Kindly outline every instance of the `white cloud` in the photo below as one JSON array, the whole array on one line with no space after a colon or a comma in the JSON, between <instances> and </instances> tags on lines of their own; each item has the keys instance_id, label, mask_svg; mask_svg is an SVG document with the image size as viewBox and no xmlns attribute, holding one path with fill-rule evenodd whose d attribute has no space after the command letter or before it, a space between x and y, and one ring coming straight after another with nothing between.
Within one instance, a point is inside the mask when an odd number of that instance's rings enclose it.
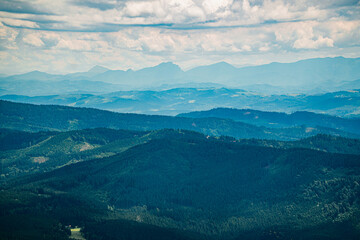
<instances>
[{"instance_id":1,"label":"white cloud","mask_svg":"<svg viewBox=\"0 0 360 240\"><path fill-rule=\"evenodd\" d=\"M42 19L61 21L57 23L49 23L48 26L52 28L61 28L86 29L90 26L102 23L127 24L155 24L162 23L195 24L202 21L207 22L206 25L214 25L214 20L220 24L231 25L254 24L258 24L264 21L320 20L325 20L337 17L341 14L337 8L333 8L331 4L324 4L329 8L325 8L320 4L314 4L311 0L301 1L269 0L258 1L244 0L173 0L127 1L121 2L109 1L102 4L110 4L116 7L108 9L90 8L86 7L87 1L80 5L69 5L69 3L64 1L54 1L38 0L37 6L41 6L41 10L50 12L56 14L45 17L41 16ZM15 22L16 26L20 25L34 28L38 27L37 22ZM13 13L0 13L0 16L6 16L21 21ZM21 14L23 19L36 20L32 15ZM90 1L92 4L87 5L100 4L102 2L94 1ZM352 15L356 15L355 11ZM349 10L354 10L349 7Z\"/></svg>"},{"instance_id":2,"label":"white cloud","mask_svg":"<svg viewBox=\"0 0 360 240\"><path fill-rule=\"evenodd\" d=\"M125 8L119 11L119 14L123 16L121 20L128 24L135 23L133 19L138 18L142 23L155 24L163 22L168 23L179 23L186 22L201 21L205 20L205 16L204 11L191 0L157 0L153 1L130 1L125 4Z\"/></svg>"},{"instance_id":3,"label":"white cloud","mask_svg":"<svg viewBox=\"0 0 360 240\"><path fill-rule=\"evenodd\" d=\"M334 21L330 24L325 27L328 31L331 38L335 40L337 43L342 44L346 43L344 44L356 45L360 44L360 22L359 20L355 21L343 21L339 20L341 21Z\"/></svg>"},{"instance_id":4,"label":"white cloud","mask_svg":"<svg viewBox=\"0 0 360 240\"><path fill-rule=\"evenodd\" d=\"M145 1L137 2L131 1L126 3L125 14L131 17L142 17L148 15L153 15L158 16L165 15L165 13L162 8L161 3L158 1L151 1L149 2Z\"/></svg>"},{"instance_id":5,"label":"white cloud","mask_svg":"<svg viewBox=\"0 0 360 240\"><path fill-rule=\"evenodd\" d=\"M39 47L44 46L44 43L37 34L29 34L27 35L22 39L24 42L33 46Z\"/></svg>"},{"instance_id":6,"label":"white cloud","mask_svg":"<svg viewBox=\"0 0 360 240\"><path fill-rule=\"evenodd\" d=\"M211 14L215 13L216 12L220 9L229 8L233 2L233 0L206 0L208 1L203 1L202 5L204 8L206 13Z\"/></svg>"},{"instance_id":7,"label":"white cloud","mask_svg":"<svg viewBox=\"0 0 360 240\"><path fill-rule=\"evenodd\" d=\"M57 71L72 71L81 67L85 70L96 64L125 69L129 67L136 68L154 65L163 61L174 61L187 68L192 66L226 60L236 65L249 64L257 64L274 61L292 61L307 57L344 55L349 56L360 56L358 48L360 44L360 5L346 0L327 0L321 1L299 0L183 0L117 1L113 0L105 1L94 0L78 1L62 1L34 0L33 4L40 11L49 13L49 15L39 15L35 13L0 12L0 52L6 52L6 61L16 62L9 67L28 69L37 65ZM142 27L136 24L146 25Z\"/></svg>"},{"instance_id":8,"label":"white cloud","mask_svg":"<svg viewBox=\"0 0 360 240\"><path fill-rule=\"evenodd\" d=\"M18 30L8 27L7 27L0 22L0 46L4 48L13 50L18 49L18 48L15 41L18 35Z\"/></svg>"},{"instance_id":9,"label":"white cloud","mask_svg":"<svg viewBox=\"0 0 360 240\"><path fill-rule=\"evenodd\" d=\"M0 18L0 21L7 25L13 26L16 27L34 28L39 28L38 24L35 23L35 22L24 20L17 19L5 18Z\"/></svg>"},{"instance_id":10,"label":"white cloud","mask_svg":"<svg viewBox=\"0 0 360 240\"><path fill-rule=\"evenodd\" d=\"M333 47L334 45L334 41L331 39L326 37L326 38L320 36L315 40L308 38L304 38L296 40L293 46L297 49L316 49L320 47Z\"/></svg>"}]
</instances>

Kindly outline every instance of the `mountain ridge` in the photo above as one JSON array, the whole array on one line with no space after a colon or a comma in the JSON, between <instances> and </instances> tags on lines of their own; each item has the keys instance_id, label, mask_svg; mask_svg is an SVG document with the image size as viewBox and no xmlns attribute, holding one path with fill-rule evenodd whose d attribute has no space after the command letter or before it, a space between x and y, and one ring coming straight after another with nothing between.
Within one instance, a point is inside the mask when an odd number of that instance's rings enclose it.
<instances>
[{"instance_id":1,"label":"mountain ridge","mask_svg":"<svg viewBox=\"0 0 360 240\"><path fill-rule=\"evenodd\" d=\"M73 80L95 80L118 84L129 84L133 87L148 87L156 85L175 83L198 82L210 82L235 87L257 84L269 84L282 87L287 87L291 86L296 87L311 87L314 82L318 84L324 84L332 81L338 84L348 81L354 81L360 78L360 58L350 58L336 57L334 58L320 58L306 59L290 63L273 63L262 65L237 68L230 64L223 62L216 63L209 65L195 67L187 71L183 71L179 66L171 62L161 63L155 66L141 69L134 71L112 70L107 70L101 67L101 71L90 71L86 72L61 75L53 75L45 73L36 72L12 76L8 76L4 79L32 80L36 80L36 76L41 79L65 79L73 78ZM143 78L148 76L148 82Z\"/></svg>"},{"instance_id":2,"label":"mountain ridge","mask_svg":"<svg viewBox=\"0 0 360 240\"><path fill-rule=\"evenodd\" d=\"M37 105L17 103L0 100L0 107L1 111L0 118L0 127L14 129L30 131L37 131L46 130L57 131L72 130L103 127L119 129L138 130L154 130L166 128L191 130L200 132L204 134L218 136L223 135L238 138L258 138L284 140L294 140L315 135L319 133L338 135L353 138L359 138L359 135L325 127L315 127L299 126L281 129L282 128L270 128L248 124L227 119L215 118L202 118L196 119L192 118L151 115L123 113L119 113L89 108L77 108L64 106L50 105Z\"/></svg>"},{"instance_id":3,"label":"mountain ridge","mask_svg":"<svg viewBox=\"0 0 360 240\"><path fill-rule=\"evenodd\" d=\"M104 128L95 128L93 129L74 130L62 132L40 132L32 133L21 131L6 129L0 129L0 159L2 159L2 171L3 177L10 179L35 172L47 172L54 169L78 162L89 161L93 159L100 159L118 154L136 146L146 143L153 140L166 139L170 141L181 141L185 140L214 142L235 144L237 146L262 147L278 149L306 149L329 153L360 155L360 140L320 134L295 141L282 141L258 139L237 139L225 136L210 136L200 133L186 130L166 129L147 131L142 131L120 130Z\"/></svg>"},{"instance_id":4,"label":"mountain ridge","mask_svg":"<svg viewBox=\"0 0 360 240\"><path fill-rule=\"evenodd\" d=\"M281 112L263 111L248 109L224 108L216 108L206 111L201 111L185 113L176 115L182 117L190 117L194 118L201 117L212 117L225 118L243 122L250 123L260 126L275 127L288 127L305 125L314 127L318 125L325 127L333 128L337 129L342 128L347 131L360 133L360 127L358 130L356 126L360 126L360 119L355 118L351 119L347 119L323 114L319 114L307 111L296 111L290 114Z\"/></svg>"}]
</instances>

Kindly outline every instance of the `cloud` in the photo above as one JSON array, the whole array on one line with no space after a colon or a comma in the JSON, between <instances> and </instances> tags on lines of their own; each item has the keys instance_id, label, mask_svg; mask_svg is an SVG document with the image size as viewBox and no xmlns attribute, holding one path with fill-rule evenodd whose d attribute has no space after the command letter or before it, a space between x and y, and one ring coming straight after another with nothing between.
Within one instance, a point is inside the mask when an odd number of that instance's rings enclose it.
<instances>
[{"instance_id":1,"label":"cloud","mask_svg":"<svg viewBox=\"0 0 360 240\"><path fill-rule=\"evenodd\" d=\"M163 61L174 61L185 67L225 60L236 65L247 64L256 64L274 61L293 61L309 57L342 55L347 56L360 56L360 6L359 1L345 0L327 0L319 1L301 0L297 1L287 0L130 0L78 0L60 1L38 0L28 1L12 0L0 0L0 50L2 59L11 62L0 67L0 71L18 71L28 69L37 65L55 71L72 71L76 69L85 70L97 64L115 68L125 69L129 67L137 68L154 65Z\"/></svg>"},{"instance_id":2,"label":"cloud","mask_svg":"<svg viewBox=\"0 0 360 240\"><path fill-rule=\"evenodd\" d=\"M84 1L74 0L69 2L61 1L35 0L34 4L30 5L22 1L16 1L12 3L9 1L4 1L7 5L11 5L13 10L4 12L9 12L16 13L15 9L19 9L19 14L29 13L34 15L38 12L50 14L45 17L39 13L38 18L32 16L26 20L37 22L41 16L43 23L42 27L47 30L97 31L104 25L108 27L105 31L111 31L110 26L114 27L113 31L118 31L117 26L148 25L152 27L163 27L165 23L168 28L177 28L180 26L187 28L237 26L262 24L268 22L296 21L315 20L323 21L338 17L353 19L357 14L359 10L359 5L353 1L327 1L315 2L308 0L299 1L271 0L256 1L246 0L178 0L123 1L107 0L109 1L89 0ZM32 6L37 6L37 9L32 9L32 11L23 11L20 9L28 9ZM35 24L34 26L23 26L29 28L36 28ZM59 24L52 24L55 22Z\"/></svg>"},{"instance_id":3,"label":"cloud","mask_svg":"<svg viewBox=\"0 0 360 240\"><path fill-rule=\"evenodd\" d=\"M16 39L18 35L18 31L15 29L10 28L0 23L0 51L2 51L18 49L16 42Z\"/></svg>"},{"instance_id":4,"label":"cloud","mask_svg":"<svg viewBox=\"0 0 360 240\"><path fill-rule=\"evenodd\" d=\"M208 14L212 14L220 10L221 9L227 9L232 5L233 1L234 0L208 0L203 2L202 5L203 6L206 13Z\"/></svg>"},{"instance_id":5,"label":"cloud","mask_svg":"<svg viewBox=\"0 0 360 240\"><path fill-rule=\"evenodd\" d=\"M35 34L29 34L22 39L24 42L33 46L39 47L44 46L44 42Z\"/></svg>"},{"instance_id":6,"label":"cloud","mask_svg":"<svg viewBox=\"0 0 360 240\"><path fill-rule=\"evenodd\" d=\"M94 40L88 39L75 39L75 38L70 36L70 37L60 39L58 43L54 48L55 49L60 49L74 51L78 51L97 52L101 51L103 52L107 52L107 48L108 46L107 42L93 39Z\"/></svg>"},{"instance_id":7,"label":"cloud","mask_svg":"<svg viewBox=\"0 0 360 240\"><path fill-rule=\"evenodd\" d=\"M75 0L71 2L74 6L75 5L82 7L94 8L103 11L115 8L117 5L117 1L109 0L110 1L98 0Z\"/></svg>"},{"instance_id":8,"label":"cloud","mask_svg":"<svg viewBox=\"0 0 360 240\"><path fill-rule=\"evenodd\" d=\"M162 22L163 23L185 23L203 21L205 20L205 13L196 3L191 0L158 0L154 1L130 1L125 4L125 8L119 13L124 15L124 20L127 22L133 22L154 24ZM133 18L131 19L126 19L126 17Z\"/></svg>"},{"instance_id":9,"label":"cloud","mask_svg":"<svg viewBox=\"0 0 360 240\"><path fill-rule=\"evenodd\" d=\"M45 11L43 11L33 6L37 6L35 4L31 4L27 1L13 0L1 0L0 3L0 11L18 13L22 13L39 14L43 14L47 15L50 14L49 12Z\"/></svg>"},{"instance_id":10,"label":"cloud","mask_svg":"<svg viewBox=\"0 0 360 240\"><path fill-rule=\"evenodd\" d=\"M334 42L332 39L325 37L320 36L316 39L306 38L299 39L294 42L294 48L299 49L316 49L320 47L332 47L334 46Z\"/></svg>"},{"instance_id":11,"label":"cloud","mask_svg":"<svg viewBox=\"0 0 360 240\"><path fill-rule=\"evenodd\" d=\"M329 36L340 45L359 45L360 43L360 22L359 20L355 21L345 21L339 20L341 21L333 21L332 24L328 25L326 29L329 33Z\"/></svg>"},{"instance_id":12,"label":"cloud","mask_svg":"<svg viewBox=\"0 0 360 240\"><path fill-rule=\"evenodd\" d=\"M26 20L15 19L7 18L0 18L0 21L5 25L7 25L12 27L16 27L33 28L39 28L38 24L34 22Z\"/></svg>"}]
</instances>

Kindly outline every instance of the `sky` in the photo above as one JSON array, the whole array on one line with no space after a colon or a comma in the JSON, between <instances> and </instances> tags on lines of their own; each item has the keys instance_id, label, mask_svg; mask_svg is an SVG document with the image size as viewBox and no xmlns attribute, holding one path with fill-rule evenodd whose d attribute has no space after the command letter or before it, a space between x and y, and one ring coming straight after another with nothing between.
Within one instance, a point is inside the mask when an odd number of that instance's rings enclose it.
<instances>
[{"instance_id":1,"label":"sky","mask_svg":"<svg viewBox=\"0 0 360 240\"><path fill-rule=\"evenodd\" d=\"M360 57L360 1L348 0L209 0L151 0L147 1L131 0L25 0L0 0L0 74L15 74L37 70L52 73L63 73L86 71L95 65L99 65L113 69L138 69L157 65L162 62L174 62L185 70L201 65L206 65L222 61L238 66L257 65L273 62L292 62L308 58L341 56L346 57Z\"/></svg>"}]
</instances>

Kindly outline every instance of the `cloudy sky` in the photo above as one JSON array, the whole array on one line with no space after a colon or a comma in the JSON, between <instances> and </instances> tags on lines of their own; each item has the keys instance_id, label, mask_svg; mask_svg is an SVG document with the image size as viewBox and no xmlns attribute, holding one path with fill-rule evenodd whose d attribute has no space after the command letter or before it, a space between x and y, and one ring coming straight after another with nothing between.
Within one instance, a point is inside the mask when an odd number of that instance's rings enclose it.
<instances>
[{"instance_id":1,"label":"cloudy sky","mask_svg":"<svg viewBox=\"0 0 360 240\"><path fill-rule=\"evenodd\" d=\"M100 65L113 69L137 69L171 61L186 69L196 66L225 61L237 66L254 65L272 62L291 62L306 58L343 56L348 57L360 57L360 1L356 0L218 0L103 0L0 0L0 73L10 74L38 70L53 73L64 73L78 71L85 71L95 65Z\"/></svg>"}]
</instances>

